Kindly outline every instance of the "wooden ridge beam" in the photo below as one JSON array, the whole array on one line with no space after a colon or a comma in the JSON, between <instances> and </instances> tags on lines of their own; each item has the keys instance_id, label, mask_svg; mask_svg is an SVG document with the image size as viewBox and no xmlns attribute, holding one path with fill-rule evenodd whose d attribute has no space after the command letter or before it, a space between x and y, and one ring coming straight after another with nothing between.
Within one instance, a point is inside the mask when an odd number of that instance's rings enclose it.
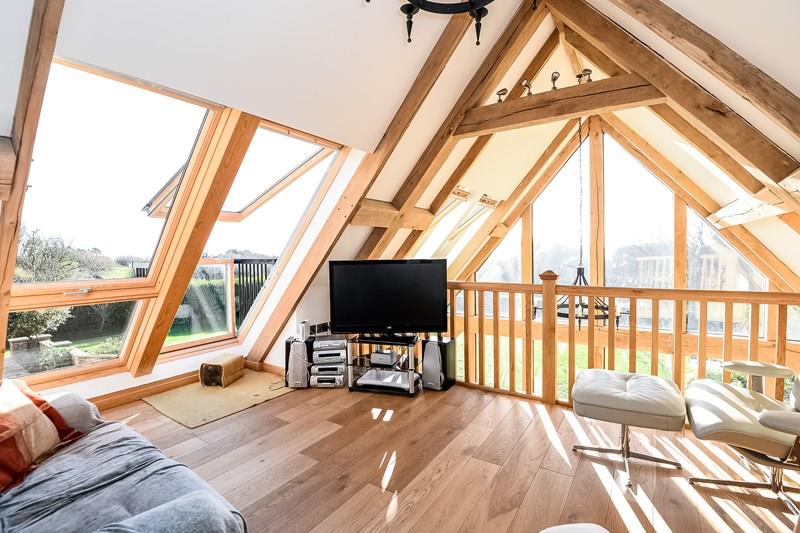
<instances>
[{"instance_id":1,"label":"wooden ridge beam","mask_svg":"<svg viewBox=\"0 0 800 533\"><path fill-rule=\"evenodd\" d=\"M493 136L491 134L478 137L465 156L442 187L437 195L431 203L430 211L437 215L458 185L491 140ZM521 82L530 81L536 78L559 45L560 39L558 31L554 30L536 54L517 82L515 86L510 89L508 99L520 98L525 92ZM416 246L419 240L423 235L423 231L413 229L396 252L394 258L399 259L405 258Z\"/></svg>"},{"instance_id":2,"label":"wooden ridge beam","mask_svg":"<svg viewBox=\"0 0 800 533\"><path fill-rule=\"evenodd\" d=\"M155 366L176 313L188 287L205 245L259 124L259 118L237 110L227 108L213 114L203 125L197 145L202 147L193 153L187 167L186 174L172 209L171 225L179 230L159 244L159 248L168 250L166 260L157 273L156 285L159 289L156 298L140 302L142 319L137 328L130 334L131 356L126 364L134 376L149 374Z\"/></svg>"},{"instance_id":3,"label":"wooden ridge beam","mask_svg":"<svg viewBox=\"0 0 800 533\"><path fill-rule=\"evenodd\" d=\"M612 21L587 4L584 0L548 0L547 5L551 12L599 50L628 71L635 72L651 83L668 97L668 102L685 118L741 162L751 164L762 171L770 179L777 183L797 169L800 164L727 106Z\"/></svg>"},{"instance_id":4,"label":"wooden ridge beam","mask_svg":"<svg viewBox=\"0 0 800 533\"><path fill-rule=\"evenodd\" d=\"M428 227L435 217L432 212L426 209L418 208L414 208L401 215L398 209L390 202L367 198L365 198L360 203L351 223L353 225L359 226L380 227L387 227L393 223L396 217L402 217L401 223L404 227L416 230L422 230Z\"/></svg>"},{"instance_id":5,"label":"wooden ridge beam","mask_svg":"<svg viewBox=\"0 0 800 533\"><path fill-rule=\"evenodd\" d=\"M652 85L636 74L623 75L555 90L551 90L526 97L492 104L468 110L454 135L459 138L494 133L567 119L666 102L664 95Z\"/></svg>"},{"instance_id":6,"label":"wooden ridge beam","mask_svg":"<svg viewBox=\"0 0 800 533\"><path fill-rule=\"evenodd\" d=\"M443 71L471 24L471 18L465 14L452 17L416 78L374 152L365 155L337 202L330 216L316 238L302 265L293 276L279 307L275 309L247 355L247 359L252 363L262 362L272 347L316 275L352 218L359 203L364 199L429 93Z\"/></svg>"},{"instance_id":7,"label":"wooden ridge beam","mask_svg":"<svg viewBox=\"0 0 800 533\"><path fill-rule=\"evenodd\" d=\"M718 39L706 32L661 1L655 0L610 0L614 5L635 18L680 51L696 62L761 111L773 119L796 138L800 140L800 98L754 65L735 52Z\"/></svg>"},{"instance_id":8,"label":"wooden ridge beam","mask_svg":"<svg viewBox=\"0 0 800 533\"><path fill-rule=\"evenodd\" d=\"M618 142L698 214L704 218L720 208L719 204L679 169L623 122L611 114L603 117L603 130ZM737 226L718 231L729 243L774 283L779 290L797 292L800 287L800 277L796 274L745 228Z\"/></svg>"},{"instance_id":9,"label":"wooden ridge beam","mask_svg":"<svg viewBox=\"0 0 800 533\"><path fill-rule=\"evenodd\" d=\"M498 224L502 224L508 228L512 227L547 186L578 147L577 120L573 119L566 124L535 163L529 172L510 195L508 200L501 203L473 236L449 267L449 279L464 280L473 275L502 239L491 235ZM585 134L588 134L588 127L584 125Z\"/></svg>"},{"instance_id":10,"label":"wooden ridge beam","mask_svg":"<svg viewBox=\"0 0 800 533\"><path fill-rule=\"evenodd\" d=\"M523 1L509 23L460 96L391 202L402 212L415 206L447 159L457 143L452 134L459 125L466 111L485 102L490 96L545 18L546 9L540 4L533 10L529 1ZM398 223L386 228L378 228L374 229L358 254L358 258L364 259L380 257L401 228Z\"/></svg>"},{"instance_id":11,"label":"wooden ridge beam","mask_svg":"<svg viewBox=\"0 0 800 533\"><path fill-rule=\"evenodd\" d=\"M16 157L9 193L0 211L0 354L5 352L11 289L15 266L24 197L27 188L34 143L42 107L47 82L64 6L64 0L34 0L12 129L11 141ZM0 376L2 376L3 357L0 356Z\"/></svg>"}]
</instances>

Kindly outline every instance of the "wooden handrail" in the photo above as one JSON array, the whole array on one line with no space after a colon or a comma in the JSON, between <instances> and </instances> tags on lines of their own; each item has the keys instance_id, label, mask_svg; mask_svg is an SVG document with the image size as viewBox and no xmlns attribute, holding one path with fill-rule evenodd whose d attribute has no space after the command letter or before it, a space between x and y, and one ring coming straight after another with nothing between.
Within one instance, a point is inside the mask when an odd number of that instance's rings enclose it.
<instances>
[{"instance_id":1,"label":"wooden handrail","mask_svg":"<svg viewBox=\"0 0 800 533\"><path fill-rule=\"evenodd\" d=\"M709 360L751 359L800 367L800 342L787 339L788 306L800 304L800 293L579 286L557 285L557 274L547 272L541 275L542 284L448 281L451 314L449 318L450 334L458 343L464 358L464 380L467 385L543 400L547 403L571 403L570 391L580 368L598 368L663 375L671 358L672 379L683 389L688 377L707 378ZM575 305L578 301L590 302L601 299L608 307L609 319L603 319L593 311L581 319L576 318ZM776 399L782 400L784 383L774 379L767 392ZM709 303L720 305L713 318L724 308L724 320L712 323ZM686 321L690 308L698 323L690 330ZM463 296L464 312L459 314L453 302ZM627 361L615 357L618 348L628 350ZM576 357L577 345L585 346L586 359ZM522 369L522 388L517 387L517 361ZM733 312L735 306L744 306L747 318ZM731 382L730 372L724 371L718 379ZM643 366L642 352L649 353L649 364ZM618 324L620 308L628 320ZM556 305L563 298L569 311ZM639 324L638 320L650 318L650 324ZM723 328L710 331L712 324L719 324ZM668 313L666 305L673 306L672 319ZM516 311L517 302L521 303L521 312ZM566 343L566 353L558 348ZM766 316L761 306L768 306ZM663 322L671 319L671 327Z\"/></svg>"}]
</instances>

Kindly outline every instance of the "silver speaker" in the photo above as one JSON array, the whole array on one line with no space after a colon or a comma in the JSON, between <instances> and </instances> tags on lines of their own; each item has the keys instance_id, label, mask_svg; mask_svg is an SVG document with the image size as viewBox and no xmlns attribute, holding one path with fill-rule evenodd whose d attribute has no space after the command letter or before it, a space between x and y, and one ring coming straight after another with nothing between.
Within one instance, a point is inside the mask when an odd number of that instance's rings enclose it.
<instances>
[{"instance_id":1,"label":"silver speaker","mask_svg":"<svg viewBox=\"0 0 800 533\"><path fill-rule=\"evenodd\" d=\"M307 354L306 343L300 340L293 340L290 344L289 349L286 374L286 380L288 387L295 388L307 388L309 384L308 359Z\"/></svg>"}]
</instances>

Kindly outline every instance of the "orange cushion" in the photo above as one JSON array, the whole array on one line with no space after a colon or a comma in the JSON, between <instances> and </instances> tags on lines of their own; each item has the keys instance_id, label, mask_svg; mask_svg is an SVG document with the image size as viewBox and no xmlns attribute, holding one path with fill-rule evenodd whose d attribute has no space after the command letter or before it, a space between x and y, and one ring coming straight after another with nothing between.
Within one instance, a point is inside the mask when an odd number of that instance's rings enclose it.
<instances>
[{"instance_id":1,"label":"orange cushion","mask_svg":"<svg viewBox=\"0 0 800 533\"><path fill-rule=\"evenodd\" d=\"M61 443L77 438L81 435L68 425L57 411L43 398L32 390L21 380L14 381L4 380L0 385L0 492L21 482L38 459L44 456Z\"/></svg>"}]
</instances>

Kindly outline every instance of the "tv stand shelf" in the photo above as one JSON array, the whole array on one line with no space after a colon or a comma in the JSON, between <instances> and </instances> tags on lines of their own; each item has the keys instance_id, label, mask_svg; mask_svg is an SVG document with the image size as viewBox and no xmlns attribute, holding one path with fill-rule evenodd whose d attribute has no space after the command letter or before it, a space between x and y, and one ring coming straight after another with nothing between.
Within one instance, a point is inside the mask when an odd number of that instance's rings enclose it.
<instances>
[{"instance_id":1,"label":"tv stand shelf","mask_svg":"<svg viewBox=\"0 0 800 533\"><path fill-rule=\"evenodd\" d=\"M347 369L348 386L351 391L361 391L405 394L413 397L421 386L421 379L417 371L419 362L415 355L415 349L419 341L419 336L359 336L349 339ZM372 364L370 360L370 354L360 355L359 347L366 345L373 347L386 346L405 347L404 351L398 353L397 362L392 366Z\"/></svg>"}]
</instances>

